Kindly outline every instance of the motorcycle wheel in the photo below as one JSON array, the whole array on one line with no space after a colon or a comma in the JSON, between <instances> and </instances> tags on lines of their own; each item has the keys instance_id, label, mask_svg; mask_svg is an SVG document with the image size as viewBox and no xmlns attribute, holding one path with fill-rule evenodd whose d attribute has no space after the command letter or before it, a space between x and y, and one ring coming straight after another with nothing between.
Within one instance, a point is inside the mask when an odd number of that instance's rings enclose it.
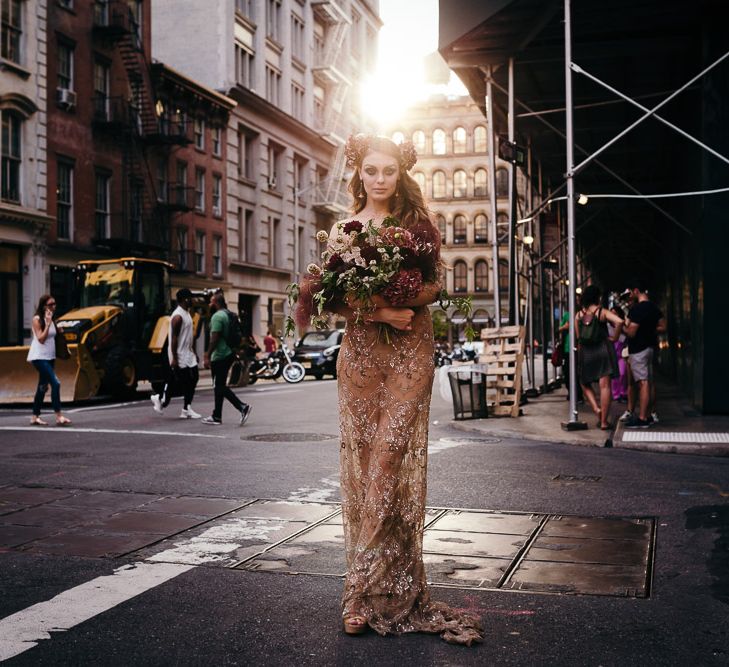
<instances>
[{"instance_id":1,"label":"motorcycle wheel","mask_svg":"<svg viewBox=\"0 0 729 667\"><path fill-rule=\"evenodd\" d=\"M305 376L305 369L299 362L293 362L283 367L283 376L285 381L294 384L302 381Z\"/></svg>"},{"instance_id":2,"label":"motorcycle wheel","mask_svg":"<svg viewBox=\"0 0 729 667\"><path fill-rule=\"evenodd\" d=\"M250 374L249 375L248 384L251 385L253 384L259 379L257 375L252 373Z\"/></svg>"}]
</instances>

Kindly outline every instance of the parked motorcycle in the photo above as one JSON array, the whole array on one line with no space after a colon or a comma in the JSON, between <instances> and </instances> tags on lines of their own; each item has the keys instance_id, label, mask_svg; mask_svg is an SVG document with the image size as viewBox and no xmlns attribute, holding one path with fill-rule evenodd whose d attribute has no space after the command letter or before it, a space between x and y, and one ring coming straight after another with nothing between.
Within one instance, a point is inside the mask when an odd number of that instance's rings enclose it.
<instances>
[{"instance_id":1,"label":"parked motorcycle","mask_svg":"<svg viewBox=\"0 0 729 667\"><path fill-rule=\"evenodd\" d=\"M305 376L305 369L301 364L292 360L291 352L283 339L279 338L280 343L278 349L271 353L266 357L253 359L248 369L249 384L253 384L260 379L271 379L275 380L282 376L286 382L293 383L297 383L303 380Z\"/></svg>"}]
</instances>

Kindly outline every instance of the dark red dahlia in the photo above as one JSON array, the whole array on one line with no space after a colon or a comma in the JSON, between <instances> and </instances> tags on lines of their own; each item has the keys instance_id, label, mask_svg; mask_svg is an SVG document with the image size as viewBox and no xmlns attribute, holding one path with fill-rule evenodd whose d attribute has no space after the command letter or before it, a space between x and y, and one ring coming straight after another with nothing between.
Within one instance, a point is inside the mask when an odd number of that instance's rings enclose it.
<instances>
[{"instance_id":1,"label":"dark red dahlia","mask_svg":"<svg viewBox=\"0 0 729 667\"><path fill-rule=\"evenodd\" d=\"M380 256L376 248L369 244L364 244L361 248L360 255L361 253L362 258L366 260L368 264L373 260L378 261Z\"/></svg>"},{"instance_id":2,"label":"dark red dahlia","mask_svg":"<svg viewBox=\"0 0 729 667\"><path fill-rule=\"evenodd\" d=\"M325 266L325 269L331 271L335 270L344 263L340 255L336 253L330 257Z\"/></svg>"},{"instance_id":3,"label":"dark red dahlia","mask_svg":"<svg viewBox=\"0 0 729 667\"><path fill-rule=\"evenodd\" d=\"M394 306L401 305L415 298L420 293L423 281L420 269L409 269L411 270L400 269L393 277L387 287L383 290L382 295Z\"/></svg>"},{"instance_id":4,"label":"dark red dahlia","mask_svg":"<svg viewBox=\"0 0 729 667\"><path fill-rule=\"evenodd\" d=\"M343 233L349 233L354 232L358 233L362 231L363 227L362 223L356 220L353 220L346 223L343 228Z\"/></svg>"}]
</instances>

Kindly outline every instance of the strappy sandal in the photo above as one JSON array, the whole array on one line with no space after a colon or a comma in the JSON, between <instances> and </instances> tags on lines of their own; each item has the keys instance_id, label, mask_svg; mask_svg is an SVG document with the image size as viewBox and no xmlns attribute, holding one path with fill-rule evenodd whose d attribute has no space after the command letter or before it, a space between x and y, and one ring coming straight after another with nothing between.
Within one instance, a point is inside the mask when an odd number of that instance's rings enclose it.
<instances>
[{"instance_id":1,"label":"strappy sandal","mask_svg":"<svg viewBox=\"0 0 729 667\"><path fill-rule=\"evenodd\" d=\"M343 628L345 633L349 635L356 635L363 634L366 630L368 626L365 617L360 614L350 614L343 617Z\"/></svg>"},{"instance_id":2,"label":"strappy sandal","mask_svg":"<svg viewBox=\"0 0 729 667\"><path fill-rule=\"evenodd\" d=\"M59 426L63 426L67 425L72 424L72 421L64 416L58 416L56 419L56 425Z\"/></svg>"},{"instance_id":3,"label":"strappy sandal","mask_svg":"<svg viewBox=\"0 0 729 667\"><path fill-rule=\"evenodd\" d=\"M46 426L48 425L48 422L44 421L40 416L35 416L35 415L31 417L30 423L31 425Z\"/></svg>"}]
</instances>

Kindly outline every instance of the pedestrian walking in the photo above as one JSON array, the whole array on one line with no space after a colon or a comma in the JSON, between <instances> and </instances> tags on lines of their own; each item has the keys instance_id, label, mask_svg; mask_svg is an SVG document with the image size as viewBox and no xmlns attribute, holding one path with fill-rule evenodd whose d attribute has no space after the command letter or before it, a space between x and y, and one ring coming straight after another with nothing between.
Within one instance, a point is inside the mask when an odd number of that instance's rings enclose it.
<instances>
[{"instance_id":1,"label":"pedestrian walking","mask_svg":"<svg viewBox=\"0 0 729 667\"><path fill-rule=\"evenodd\" d=\"M576 336L578 343L578 366L580 383L582 387L583 394L598 418L598 427L603 430L610 430L613 426L609 421L609 413L611 402L611 379L619 377L619 373L615 351L608 334L607 323L613 323L619 336L623 326L623 320L612 312L601 307L601 291L596 285L590 285L584 291L582 297L582 308L575 320ZM599 405L592 386L594 382L599 382Z\"/></svg>"},{"instance_id":2,"label":"pedestrian walking","mask_svg":"<svg viewBox=\"0 0 729 667\"><path fill-rule=\"evenodd\" d=\"M660 309L650 300L646 283L635 280L630 288L633 304L629 310L626 320L625 332L628 339L628 362L633 383L637 387L639 412L635 416L635 388L625 416L626 428L649 428L656 419L651 414L651 408L655 401L655 389L653 371L655 349L658 345L658 333L666 332L666 320Z\"/></svg>"},{"instance_id":3,"label":"pedestrian walking","mask_svg":"<svg viewBox=\"0 0 729 667\"><path fill-rule=\"evenodd\" d=\"M193 410L192 403L199 377L198 360L194 347L193 321L189 311L192 301L192 292L185 287L176 292L177 306L171 315L168 333L168 353L170 372L161 395L153 394L151 398L154 410L161 414L170 402L174 387L183 394L183 407L180 414L180 419L198 419L202 416Z\"/></svg>"},{"instance_id":4,"label":"pedestrian walking","mask_svg":"<svg viewBox=\"0 0 729 667\"><path fill-rule=\"evenodd\" d=\"M56 340L59 334L54 321L54 316L56 308L56 300L51 294L41 296L31 323L32 339L27 359L36 369L39 375L38 383L33 403L31 425L46 426L47 422L41 418L41 410L45 395L50 385L51 391L51 404L56 416L56 424L60 426L71 424L71 420L63 415L60 397L60 382L55 373L55 362L57 354L57 344L65 350L65 340Z\"/></svg>"},{"instance_id":5,"label":"pedestrian walking","mask_svg":"<svg viewBox=\"0 0 729 667\"><path fill-rule=\"evenodd\" d=\"M222 292L217 292L210 297L210 307L212 314L210 322L210 343L204 357L204 366L211 369L214 389L214 409L212 415L202 419L202 423L210 425L220 425L222 421L222 410L224 398L228 400L240 414L239 426L243 426L249 418L253 407L241 401L227 385L228 373L232 365L237 358L230 344L232 334L231 329L231 318Z\"/></svg>"}]
</instances>

